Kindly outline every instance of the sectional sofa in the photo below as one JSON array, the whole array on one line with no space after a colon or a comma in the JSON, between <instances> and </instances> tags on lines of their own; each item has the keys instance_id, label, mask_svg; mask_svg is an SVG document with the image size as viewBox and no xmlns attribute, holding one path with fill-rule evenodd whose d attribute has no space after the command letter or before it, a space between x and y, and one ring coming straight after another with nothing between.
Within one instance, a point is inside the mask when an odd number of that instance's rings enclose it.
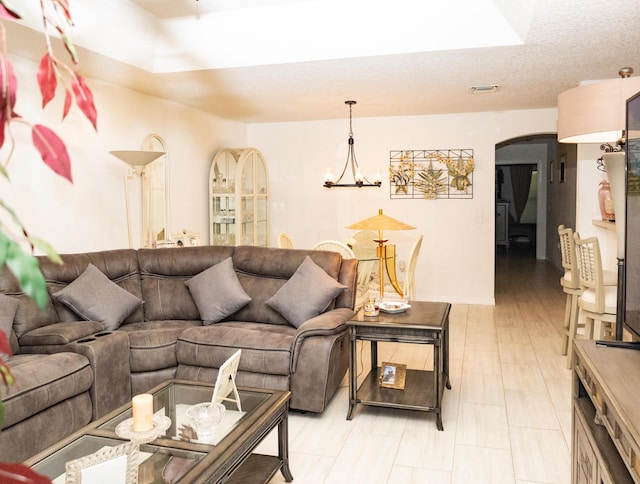
<instances>
[{"instance_id":1,"label":"sectional sofa","mask_svg":"<svg viewBox=\"0 0 640 484\"><path fill-rule=\"evenodd\" d=\"M0 390L6 413L0 434L0 461L20 461L37 452L169 378L214 382L219 366L239 348L242 352L237 378L238 385L292 391L291 409L321 413L345 376L348 363L347 321L352 317L355 299L357 259L345 259L333 252L253 247L203 246L199 247L132 250L128 249L63 255L63 266L39 257L49 294L47 309L43 311L21 292L16 280L5 268L0 278L0 327L9 333L14 356L9 360L17 385Z\"/></svg>"}]
</instances>

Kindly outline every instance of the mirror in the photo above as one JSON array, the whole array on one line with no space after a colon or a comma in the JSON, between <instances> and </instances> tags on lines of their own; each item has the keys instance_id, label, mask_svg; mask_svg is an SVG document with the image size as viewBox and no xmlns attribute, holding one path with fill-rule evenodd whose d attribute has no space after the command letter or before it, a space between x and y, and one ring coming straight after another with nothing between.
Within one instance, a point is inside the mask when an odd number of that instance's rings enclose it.
<instances>
[{"instance_id":1,"label":"mirror","mask_svg":"<svg viewBox=\"0 0 640 484\"><path fill-rule=\"evenodd\" d=\"M143 151L163 152L164 154L146 165L142 172L142 247L153 248L172 245L169 223L169 179L168 172L169 158L164 140L158 135L152 134L146 137L142 146Z\"/></svg>"}]
</instances>

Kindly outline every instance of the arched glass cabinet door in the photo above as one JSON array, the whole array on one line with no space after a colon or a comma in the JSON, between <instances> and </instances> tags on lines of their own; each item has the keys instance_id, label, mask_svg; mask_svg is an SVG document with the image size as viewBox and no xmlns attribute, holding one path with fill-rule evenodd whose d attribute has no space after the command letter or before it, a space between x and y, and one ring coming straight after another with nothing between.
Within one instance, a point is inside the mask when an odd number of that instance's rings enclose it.
<instances>
[{"instance_id":1,"label":"arched glass cabinet door","mask_svg":"<svg viewBox=\"0 0 640 484\"><path fill-rule=\"evenodd\" d=\"M263 156L256 148L244 148L242 149L224 149L217 153L212 161L209 180L210 192L210 244L215 245L248 245L267 246L269 239L269 212L268 208L269 190L268 170Z\"/></svg>"}]
</instances>

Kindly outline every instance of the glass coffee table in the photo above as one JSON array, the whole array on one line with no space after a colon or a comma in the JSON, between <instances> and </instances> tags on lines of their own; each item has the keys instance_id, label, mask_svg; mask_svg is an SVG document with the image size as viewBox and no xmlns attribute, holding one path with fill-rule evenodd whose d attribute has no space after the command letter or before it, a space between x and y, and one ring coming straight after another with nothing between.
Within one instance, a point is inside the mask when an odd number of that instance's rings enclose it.
<instances>
[{"instance_id":1,"label":"glass coffee table","mask_svg":"<svg viewBox=\"0 0 640 484\"><path fill-rule=\"evenodd\" d=\"M153 396L155 415L165 415L171 419L171 425L165 433L151 442L140 445L140 463L138 469L138 482L161 483L169 482L186 483L234 482L241 483L257 482L266 483L279 469L288 482L293 480L289 467L288 450L288 405L291 392L261 389L238 388L242 410L238 411L234 402L224 402L226 410L213 435L201 438L191 432L185 414L187 408L193 404L210 401L213 390L213 384L175 380L170 380L149 391ZM86 456L106 447L118 446L128 441L115 433L116 426L132 417L131 404L128 403L25 462L35 470L57 482L64 482L65 466L67 462ZM276 426L278 430L278 456L261 455L251 453Z\"/></svg>"}]
</instances>

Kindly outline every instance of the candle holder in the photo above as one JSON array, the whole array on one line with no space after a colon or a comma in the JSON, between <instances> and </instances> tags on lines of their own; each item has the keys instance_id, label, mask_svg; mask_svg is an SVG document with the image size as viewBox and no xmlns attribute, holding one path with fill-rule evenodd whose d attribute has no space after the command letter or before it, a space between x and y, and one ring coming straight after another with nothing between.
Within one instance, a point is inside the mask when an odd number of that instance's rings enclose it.
<instances>
[{"instance_id":1,"label":"candle holder","mask_svg":"<svg viewBox=\"0 0 640 484\"><path fill-rule=\"evenodd\" d=\"M172 423L169 417L162 415L153 415L153 426L151 429L144 431L133 431L133 419L129 418L125 420L117 425L115 431L118 436L127 439L136 444L142 444L149 443L165 433Z\"/></svg>"}]
</instances>

